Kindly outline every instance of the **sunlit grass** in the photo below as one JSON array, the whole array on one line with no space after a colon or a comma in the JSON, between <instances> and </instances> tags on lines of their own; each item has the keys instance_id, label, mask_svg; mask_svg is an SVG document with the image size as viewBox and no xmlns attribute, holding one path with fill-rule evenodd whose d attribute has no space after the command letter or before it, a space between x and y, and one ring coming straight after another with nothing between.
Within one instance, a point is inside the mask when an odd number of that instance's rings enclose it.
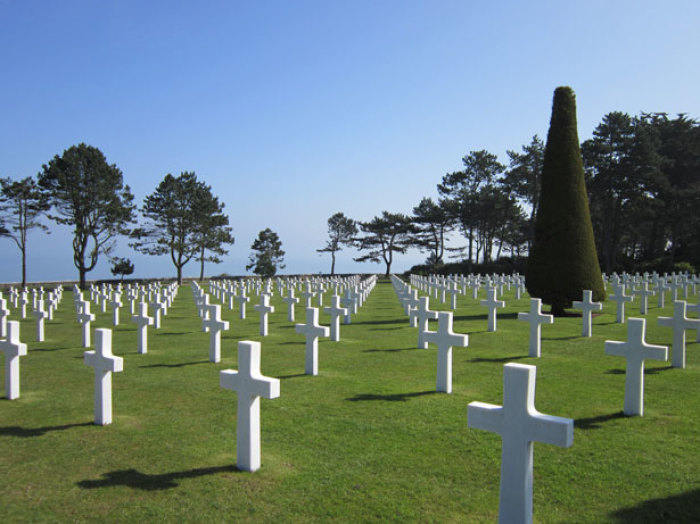
<instances>
[{"instance_id":1,"label":"sunlit grass","mask_svg":"<svg viewBox=\"0 0 700 524\"><path fill-rule=\"evenodd\" d=\"M498 333L486 333L486 309L471 299L460 296L454 331L470 335L469 347L453 350L453 395L435 393L436 349L416 350L417 331L410 327L389 282L380 282L351 325L341 325L341 342L320 341L319 377L304 376L304 339L286 319L286 305L276 295L267 338L258 336L258 316L249 303L246 321L224 307L223 316L232 326L222 337L222 363L208 363L208 334L202 332L189 287L183 286L160 331L149 330L148 355L136 354L136 328L122 310L122 325L114 329L114 353L125 358L124 372L113 375L114 423L104 427L93 426L93 370L83 364L80 330L68 291L54 321L46 324L46 342L35 343L34 319L22 321L22 340L29 345L29 355L21 360L21 399L12 401L0 398L0 514L4 521L146 520L193 521L494 521L497 516L501 440L497 435L467 428L465 407L473 400L502 404L502 366L510 361L537 365L536 407L541 412L575 419L574 446L568 449L535 444L534 514L539 522L633 522L696 518L699 505L700 356L694 333L688 332L687 370L671 369L668 363L647 361L644 417L622 418L625 360L604 355L604 340L625 340L626 326L615 323L614 304L608 303L593 323L593 338L581 339L581 318L557 318L554 325L542 326L542 358L528 358L528 325L516 319L518 311L528 311L528 297L516 302L511 291L505 294L507 308L499 310ZM262 341L262 373L281 380L281 398L262 401L262 468L253 474L235 471L236 394L219 387L219 370L237 367L236 341L246 339ZM671 314L671 307L649 309L647 342L670 345L671 329L657 327L656 316ZM111 327L111 313L97 313L96 327ZM302 308L297 306L297 322L304 319ZM433 298L432 308L448 309ZM635 317L636 304L627 309Z\"/></svg>"}]
</instances>

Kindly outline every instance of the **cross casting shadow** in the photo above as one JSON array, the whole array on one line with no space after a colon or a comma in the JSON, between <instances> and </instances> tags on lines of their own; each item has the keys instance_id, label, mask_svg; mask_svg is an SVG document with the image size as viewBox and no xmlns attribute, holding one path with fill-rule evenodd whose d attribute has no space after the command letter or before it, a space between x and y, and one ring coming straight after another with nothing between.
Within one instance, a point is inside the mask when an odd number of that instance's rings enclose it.
<instances>
[{"instance_id":1,"label":"cross casting shadow","mask_svg":"<svg viewBox=\"0 0 700 524\"><path fill-rule=\"evenodd\" d=\"M376 400L385 401L395 401L406 402L411 398L434 394L438 393L435 391L422 391L422 392L390 394L360 394L350 398L344 400L355 402L360 401Z\"/></svg>"},{"instance_id":2,"label":"cross casting shadow","mask_svg":"<svg viewBox=\"0 0 700 524\"><path fill-rule=\"evenodd\" d=\"M489 362L494 363L507 362L513 360L517 360L527 358L529 358L529 355L523 355L521 356L515 356L499 358L484 358L476 357L469 360L472 362Z\"/></svg>"},{"instance_id":3,"label":"cross casting shadow","mask_svg":"<svg viewBox=\"0 0 700 524\"><path fill-rule=\"evenodd\" d=\"M203 360L199 361L189 362L184 363L174 364L154 364L144 365L138 366L141 368L156 368L160 367L173 368L185 367L186 366L202 364L209 363L209 360Z\"/></svg>"},{"instance_id":4,"label":"cross casting shadow","mask_svg":"<svg viewBox=\"0 0 700 524\"><path fill-rule=\"evenodd\" d=\"M93 422L87 422L83 423L77 423L55 426L48 426L36 428L25 428L18 426L14 426L0 427L0 436L11 436L25 438L42 436L47 433L53 431L62 431L78 427L90 426L94 425Z\"/></svg>"},{"instance_id":5,"label":"cross casting shadow","mask_svg":"<svg viewBox=\"0 0 700 524\"><path fill-rule=\"evenodd\" d=\"M668 371L674 369L673 366L668 366L666 367L646 368L645 367L644 373L646 374L653 375L657 374L661 372Z\"/></svg>"},{"instance_id":6,"label":"cross casting shadow","mask_svg":"<svg viewBox=\"0 0 700 524\"><path fill-rule=\"evenodd\" d=\"M667 497L647 500L635 506L621 509L609 514L616 522L627 524L649 522L698 522L698 507L700 507L700 488L680 494Z\"/></svg>"},{"instance_id":7,"label":"cross casting shadow","mask_svg":"<svg viewBox=\"0 0 700 524\"><path fill-rule=\"evenodd\" d=\"M574 420L574 427L581 429L599 429L603 423L608 421L617 419L621 418L625 418L623 411L619 411L614 413L605 415L600 415L595 417L581 418Z\"/></svg>"},{"instance_id":8,"label":"cross casting shadow","mask_svg":"<svg viewBox=\"0 0 700 524\"><path fill-rule=\"evenodd\" d=\"M203 468L197 468L192 470L151 475L139 472L138 470L133 469L114 471L103 474L101 479L97 480L83 480L76 483L80 488L87 489L106 487L125 486L146 491L156 491L174 488L178 486L177 480L227 472L237 472L238 470L232 465Z\"/></svg>"}]
</instances>

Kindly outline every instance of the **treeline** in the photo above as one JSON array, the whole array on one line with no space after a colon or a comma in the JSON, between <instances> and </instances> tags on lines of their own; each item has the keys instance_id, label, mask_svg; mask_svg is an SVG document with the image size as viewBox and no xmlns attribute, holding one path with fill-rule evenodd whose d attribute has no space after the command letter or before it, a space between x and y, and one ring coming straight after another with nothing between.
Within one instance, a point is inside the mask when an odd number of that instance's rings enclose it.
<instances>
[{"instance_id":1,"label":"treeline","mask_svg":"<svg viewBox=\"0 0 700 524\"><path fill-rule=\"evenodd\" d=\"M700 238L697 234L700 218L700 124L684 115L671 118L665 113L642 114L634 117L621 112L613 112L604 116L590 139L583 142L581 148L597 251L603 272L694 270L700 266ZM417 247L427 255L426 265L414 269L429 271L522 270L532 241L539 196L545 145L537 135L519 151L507 151L507 164L501 163L497 156L485 150L472 151L462 158L463 169L443 176L437 186L438 202L424 197L410 215L383 213L369 222L358 224L363 234L355 238L355 246L369 252L358 259L385 263L389 273L394 253L404 253L409 247ZM447 248L447 235L453 231L459 231L463 246Z\"/></svg>"}]
</instances>

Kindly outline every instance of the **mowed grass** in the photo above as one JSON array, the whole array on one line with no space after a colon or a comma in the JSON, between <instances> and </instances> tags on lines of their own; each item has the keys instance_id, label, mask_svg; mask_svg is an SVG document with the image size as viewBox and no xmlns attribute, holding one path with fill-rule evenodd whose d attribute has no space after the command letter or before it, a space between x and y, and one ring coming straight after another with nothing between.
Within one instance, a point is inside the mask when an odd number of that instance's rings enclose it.
<instances>
[{"instance_id":1,"label":"mowed grass","mask_svg":"<svg viewBox=\"0 0 700 524\"><path fill-rule=\"evenodd\" d=\"M221 309L232 327L222 338L222 363L208 363L209 334L202 332L189 286L183 285L160 330L149 328L148 355L136 354L136 328L124 307L121 325L114 329L113 353L124 358L124 373L113 374L114 424L102 427L93 425L94 371L83 363L83 347L70 292L66 293L54 320L46 325L46 342L36 343L34 318L22 321L22 338L30 353L21 359L21 398L12 402L0 397L0 517L3 522L40 521L282 521L378 521L493 522L497 519L501 444L499 435L467 428L467 404L474 400L502 404L503 364L513 362L537 365L536 407L540 412L575 419L574 445L568 449L535 443L534 516L538 522L626 522L691 521L700 517L700 347L688 330L687 369L671 369L668 362L646 362L644 417L622 417L625 359L604 355L604 340L626 340L626 325L615 324L614 304L608 301L602 314L594 318L593 338L581 338L581 318L557 318L554 325L542 326L542 358L528 358L528 324L517 320L517 312L529 310L528 296L516 302L512 290L503 294L508 306L499 312L497 333L486 332L486 309L469 297L460 297L455 316L455 332L470 334L469 347L453 349L453 395L435 393L436 349L416 350L417 330L410 327L389 281L380 281L351 325L341 325L341 342L319 341L319 376L304 376L304 339L287 320L286 306L276 294L267 338L258 336L259 316L249 303L247 320L238 319L238 310ZM261 401L262 468L253 475L235 470L237 394L219 387L219 371L237 367L237 341L262 341L262 374L281 379L281 398ZM647 317L647 342L671 345L671 329L658 327L656 317L673 313L652 306ZM111 327L111 312L104 313L97 312L95 327ZM638 316L638 305L628 305L629 316ZM432 309L448 309L432 297ZM303 308L297 306L297 323L304 320Z\"/></svg>"}]
</instances>

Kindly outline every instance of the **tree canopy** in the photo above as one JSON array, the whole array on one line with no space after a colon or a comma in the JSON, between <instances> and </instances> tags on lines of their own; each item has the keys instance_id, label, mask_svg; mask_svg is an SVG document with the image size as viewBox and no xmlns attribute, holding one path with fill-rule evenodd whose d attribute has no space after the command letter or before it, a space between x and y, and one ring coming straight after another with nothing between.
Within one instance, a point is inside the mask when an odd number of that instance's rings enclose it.
<instances>
[{"instance_id":1,"label":"tree canopy","mask_svg":"<svg viewBox=\"0 0 700 524\"><path fill-rule=\"evenodd\" d=\"M73 226L73 252L74 264L79 272L81 288L85 287L86 273L94 269L101 254L109 255L114 247L116 235L128 233L128 227L134 218L133 196L128 185L124 185L122 173L115 164L108 164L103 153L97 148L81 143L64 151L61 157L57 155L46 164L38 176L39 186L46 191L54 213L48 216L59 224Z\"/></svg>"},{"instance_id":2,"label":"tree canopy","mask_svg":"<svg viewBox=\"0 0 700 524\"><path fill-rule=\"evenodd\" d=\"M167 174L153 193L147 196L141 209L144 220L140 227L134 229L131 233L132 241L130 245L137 251L150 255L169 255L176 269L178 283L182 283L182 268L193 258L199 255L203 271L204 260L217 262L221 261L216 255L225 254L224 244L233 243L227 216L222 213L224 207L211 192L211 187L198 180L195 172L183 172L177 177ZM207 251L213 253L209 257L205 256Z\"/></svg>"},{"instance_id":3,"label":"tree canopy","mask_svg":"<svg viewBox=\"0 0 700 524\"><path fill-rule=\"evenodd\" d=\"M48 227L39 221L39 217L43 215L50 207L47 194L41 191L32 177L27 177L21 180L14 181L9 178L0 179L0 236L5 236L11 238L20 250L21 256L22 280L21 286L25 288L27 280L27 237L30 230L37 229L49 233Z\"/></svg>"},{"instance_id":4,"label":"tree canopy","mask_svg":"<svg viewBox=\"0 0 700 524\"><path fill-rule=\"evenodd\" d=\"M285 253L281 248L282 244L277 233L273 232L269 227L264 230L260 231L257 237L251 246L252 252L249 257L249 262L246 266L247 271L252 269L254 273L264 278L269 278L275 275L279 269L284 269L285 266L283 262Z\"/></svg>"},{"instance_id":5,"label":"tree canopy","mask_svg":"<svg viewBox=\"0 0 700 524\"><path fill-rule=\"evenodd\" d=\"M335 275L336 253L341 250L343 245L352 245L354 238L358 231L357 226L354 220L347 217L341 211L328 218L328 231L329 239L327 240L326 247L316 250L319 252L327 252L331 253L332 262L331 265L331 275Z\"/></svg>"},{"instance_id":6,"label":"tree canopy","mask_svg":"<svg viewBox=\"0 0 700 524\"><path fill-rule=\"evenodd\" d=\"M360 228L364 236L357 237L358 249L367 253L353 260L360 262L369 261L379 263L383 261L386 265L385 275L389 276L393 261L394 253L405 253L411 244L411 235L414 231L411 218L402 214L383 211L381 216L377 216L368 222L360 222Z\"/></svg>"}]
</instances>

